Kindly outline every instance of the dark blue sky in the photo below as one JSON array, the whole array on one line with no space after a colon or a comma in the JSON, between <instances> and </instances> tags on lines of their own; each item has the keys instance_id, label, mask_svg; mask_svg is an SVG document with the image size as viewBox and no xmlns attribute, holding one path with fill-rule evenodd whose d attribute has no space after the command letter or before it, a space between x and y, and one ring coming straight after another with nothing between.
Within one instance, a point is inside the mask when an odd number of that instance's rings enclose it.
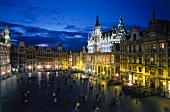
<instances>
[{"instance_id":1,"label":"dark blue sky","mask_svg":"<svg viewBox=\"0 0 170 112\"><path fill-rule=\"evenodd\" d=\"M169 0L0 0L0 30L4 30L7 23L11 32L11 42L13 42L17 45L20 41L24 41L27 46L30 44L35 45L40 45L44 46L49 45L53 47L56 47L58 43L61 43L65 49L72 50L76 49L81 50L83 45L87 46L87 33L92 33L92 30L95 24L96 15L98 9L99 20L102 28L102 32L112 28L113 26L118 24L120 15L123 17L123 22L125 26L133 26L134 24L142 28L147 26L148 22L152 17L151 10L155 9L156 13L156 18L166 20L170 20L170 4Z\"/></svg>"}]
</instances>

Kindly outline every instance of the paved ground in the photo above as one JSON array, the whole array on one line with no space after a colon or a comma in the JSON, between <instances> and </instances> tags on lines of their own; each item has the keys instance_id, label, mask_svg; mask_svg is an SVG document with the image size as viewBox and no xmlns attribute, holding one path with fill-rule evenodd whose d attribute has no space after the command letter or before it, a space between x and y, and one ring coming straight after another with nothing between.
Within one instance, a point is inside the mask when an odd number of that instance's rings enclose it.
<instances>
[{"instance_id":1,"label":"paved ground","mask_svg":"<svg viewBox=\"0 0 170 112\"><path fill-rule=\"evenodd\" d=\"M9 78L1 81L1 108L0 112L56 112L76 112L75 107L76 103L79 99L79 95L83 94L88 96L88 100L80 103L80 112L93 112L93 106L99 107L99 112L166 112L170 112L170 100L159 96L149 97L141 99L135 100L137 99L131 99L131 96L126 96L123 94L122 98L118 97L119 92L123 92L121 86L111 86L109 87L105 86L99 90L98 85L103 85L102 84L106 85L107 81L105 80L98 79L98 81L89 81L85 83L81 80L76 78L75 74L72 74L73 78L67 78L67 84L65 84L65 79L60 79L60 83L58 82L56 74L53 78L49 76L50 72L43 73L44 75L43 77L40 72L34 72L27 75L23 74L16 75ZM53 100L54 100L53 93L57 92L57 88L60 88L60 93L59 91L57 97L60 101L56 105ZM115 95L115 90L119 91L116 96L118 101L117 106L110 102ZM28 90L30 91L30 95L27 95L27 97L24 97L23 92ZM99 94L101 97L101 102L96 101L96 94ZM27 81L27 77L31 77L36 75L36 78L32 79L31 82ZM54 83L48 86L47 82L54 78ZM28 104L26 106L23 102L24 98L28 100ZM91 93L89 89L92 84L94 88ZM69 85L74 85L73 88L68 90ZM18 78L19 80L22 76L25 79L17 81ZM73 81L75 80L78 86L77 87ZM60 76L65 74L59 74ZM43 81L41 85L42 79ZM68 102L66 101L68 98Z\"/></svg>"}]
</instances>

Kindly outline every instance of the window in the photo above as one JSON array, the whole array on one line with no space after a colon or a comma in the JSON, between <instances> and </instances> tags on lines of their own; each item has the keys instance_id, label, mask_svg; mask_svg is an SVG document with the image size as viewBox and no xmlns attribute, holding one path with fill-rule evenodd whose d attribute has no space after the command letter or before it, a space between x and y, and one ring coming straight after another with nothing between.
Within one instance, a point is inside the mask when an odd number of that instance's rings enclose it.
<instances>
[{"instance_id":1,"label":"window","mask_svg":"<svg viewBox=\"0 0 170 112\"><path fill-rule=\"evenodd\" d=\"M133 48L133 52L136 52L136 45L134 45Z\"/></svg>"},{"instance_id":2,"label":"window","mask_svg":"<svg viewBox=\"0 0 170 112\"><path fill-rule=\"evenodd\" d=\"M149 64L150 60L150 58L149 54L145 54L145 65Z\"/></svg>"},{"instance_id":3,"label":"window","mask_svg":"<svg viewBox=\"0 0 170 112\"><path fill-rule=\"evenodd\" d=\"M145 49L148 50L150 50L150 43L146 43L145 45Z\"/></svg>"},{"instance_id":4,"label":"window","mask_svg":"<svg viewBox=\"0 0 170 112\"><path fill-rule=\"evenodd\" d=\"M129 52L131 52L131 46L129 46Z\"/></svg>"},{"instance_id":5,"label":"window","mask_svg":"<svg viewBox=\"0 0 170 112\"><path fill-rule=\"evenodd\" d=\"M145 72L147 72L148 74L149 70L146 66L145 68Z\"/></svg>"},{"instance_id":6,"label":"window","mask_svg":"<svg viewBox=\"0 0 170 112\"><path fill-rule=\"evenodd\" d=\"M142 52L142 47L140 43L139 46L139 52Z\"/></svg>"},{"instance_id":7,"label":"window","mask_svg":"<svg viewBox=\"0 0 170 112\"><path fill-rule=\"evenodd\" d=\"M136 67L133 67L133 71L136 71Z\"/></svg>"},{"instance_id":8,"label":"window","mask_svg":"<svg viewBox=\"0 0 170 112\"><path fill-rule=\"evenodd\" d=\"M151 53L151 64L155 64L155 54L153 53Z\"/></svg>"},{"instance_id":9,"label":"window","mask_svg":"<svg viewBox=\"0 0 170 112\"><path fill-rule=\"evenodd\" d=\"M136 41L136 34L133 34L133 40Z\"/></svg>"},{"instance_id":10,"label":"window","mask_svg":"<svg viewBox=\"0 0 170 112\"><path fill-rule=\"evenodd\" d=\"M142 57L143 56L139 55L139 64L142 64Z\"/></svg>"},{"instance_id":11,"label":"window","mask_svg":"<svg viewBox=\"0 0 170 112\"><path fill-rule=\"evenodd\" d=\"M168 47L170 47L170 40L168 40Z\"/></svg>"},{"instance_id":12,"label":"window","mask_svg":"<svg viewBox=\"0 0 170 112\"><path fill-rule=\"evenodd\" d=\"M136 64L136 56L134 56L134 64Z\"/></svg>"},{"instance_id":13,"label":"window","mask_svg":"<svg viewBox=\"0 0 170 112\"><path fill-rule=\"evenodd\" d=\"M159 43L159 49L164 49L164 43L162 42L163 43Z\"/></svg>"},{"instance_id":14,"label":"window","mask_svg":"<svg viewBox=\"0 0 170 112\"><path fill-rule=\"evenodd\" d=\"M140 66L139 68L139 72L142 72L142 68Z\"/></svg>"},{"instance_id":15,"label":"window","mask_svg":"<svg viewBox=\"0 0 170 112\"><path fill-rule=\"evenodd\" d=\"M156 49L156 44L154 43L152 43L151 46L152 51L155 51Z\"/></svg>"},{"instance_id":16,"label":"window","mask_svg":"<svg viewBox=\"0 0 170 112\"><path fill-rule=\"evenodd\" d=\"M160 53L159 56L159 66L162 66L164 61L164 53Z\"/></svg>"},{"instance_id":17,"label":"window","mask_svg":"<svg viewBox=\"0 0 170 112\"><path fill-rule=\"evenodd\" d=\"M163 75L163 69L159 69L159 75Z\"/></svg>"},{"instance_id":18,"label":"window","mask_svg":"<svg viewBox=\"0 0 170 112\"><path fill-rule=\"evenodd\" d=\"M114 46L112 46L112 53L114 50Z\"/></svg>"},{"instance_id":19,"label":"window","mask_svg":"<svg viewBox=\"0 0 170 112\"><path fill-rule=\"evenodd\" d=\"M153 70L151 70L150 73L151 75L155 75L155 71Z\"/></svg>"},{"instance_id":20,"label":"window","mask_svg":"<svg viewBox=\"0 0 170 112\"><path fill-rule=\"evenodd\" d=\"M131 63L131 55L129 55L129 63Z\"/></svg>"}]
</instances>

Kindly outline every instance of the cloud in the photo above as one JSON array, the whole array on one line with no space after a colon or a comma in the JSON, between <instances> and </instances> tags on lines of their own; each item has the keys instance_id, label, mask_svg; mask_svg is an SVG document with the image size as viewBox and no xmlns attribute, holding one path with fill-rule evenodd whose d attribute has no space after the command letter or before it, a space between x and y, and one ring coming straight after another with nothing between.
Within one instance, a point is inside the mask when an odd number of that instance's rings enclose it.
<instances>
[{"instance_id":1,"label":"cloud","mask_svg":"<svg viewBox=\"0 0 170 112\"><path fill-rule=\"evenodd\" d=\"M46 43L43 43L35 45L38 46L46 47L50 44Z\"/></svg>"},{"instance_id":2,"label":"cloud","mask_svg":"<svg viewBox=\"0 0 170 112\"><path fill-rule=\"evenodd\" d=\"M82 35L76 35L73 37L78 38L83 38Z\"/></svg>"},{"instance_id":3,"label":"cloud","mask_svg":"<svg viewBox=\"0 0 170 112\"><path fill-rule=\"evenodd\" d=\"M37 27L25 26L16 24L16 25L13 24L0 21L0 25L2 22L3 26L0 27L0 30L4 30L6 25L12 26L10 28L9 26L11 42L15 44L17 46L20 41L24 41L26 46L28 46L31 44L35 46L38 45L45 46L49 45L55 48L56 48L57 44L60 43L64 46L66 50L81 49L83 45L87 46L87 33L81 32L76 32L59 31L55 31L44 29Z\"/></svg>"},{"instance_id":4,"label":"cloud","mask_svg":"<svg viewBox=\"0 0 170 112\"><path fill-rule=\"evenodd\" d=\"M78 28L74 25L68 25L63 29L69 29L74 30L78 30Z\"/></svg>"},{"instance_id":5,"label":"cloud","mask_svg":"<svg viewBox=\"0 0 170 112\"><path fill-rule=\"evenodd\" d=\"M49 7L49 8L38 6L33 6L32 3L28 3L26 0L25 2L18 0L0 0L0 5L4 7L5 8L11 9L15 11L16 16L18 16L22 18L24 20L20 20L23 22L28 23L43 22L42 21L44 17L49 18L54 18L60 14L61 14L62 10L58 8L53 8Z\"/></svg>"},{"instance_id":6,"label":"cloud","mask_svg":"<svg viewBox=\"0 0 170 112\"><path fill-rule=\"evenodd\" d=\"M18 40L14 39L10 39L10 42L18 42Z\"/></svg>"}]
</instances>

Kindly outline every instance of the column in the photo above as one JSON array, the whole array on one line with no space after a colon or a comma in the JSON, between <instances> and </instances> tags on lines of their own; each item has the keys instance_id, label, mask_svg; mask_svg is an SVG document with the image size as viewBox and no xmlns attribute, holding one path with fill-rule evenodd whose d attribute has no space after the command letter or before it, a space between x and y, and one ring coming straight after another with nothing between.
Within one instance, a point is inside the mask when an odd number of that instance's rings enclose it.
<instances>
[{"instance_id":1,"label":"column","mask_svg":"<svg viewBox=\"0 0 170 112\"><path fill-rule=\"evenodd\" d=\"M145 86L145 76L142 76L143 81L142 85Z\"/></svg>"}]
</instances>

